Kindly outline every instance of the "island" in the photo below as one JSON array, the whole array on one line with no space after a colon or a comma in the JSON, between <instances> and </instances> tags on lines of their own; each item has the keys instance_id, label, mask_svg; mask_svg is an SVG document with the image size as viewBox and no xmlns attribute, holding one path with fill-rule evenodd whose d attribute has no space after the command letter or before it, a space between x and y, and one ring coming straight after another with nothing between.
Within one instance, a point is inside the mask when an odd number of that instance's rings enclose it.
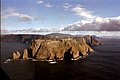
<instances>
[{"instance_id":1,"label":"island","mask_svg":"<svg viewBox=\"0 0 120 80\"><path fill-rule=\"evenodd\" d=\"M66 34L66 35L61 34L57 34L53 33L55 34L42 35L43 36L39 35L40 36L36 35L15 35L11 37L13 37L19 41L26 42L24 43L28 43L30 44L29 48L24 49L23 53L21 53L18 51L14 51L12 54L12 60L18 60L20 59L27 60L31 59L33 61L50 61L67 60L77 60L81 58L86 58L87 55L94 52L93 46L97 46L102 44L102 42L100 42L100 41L96 39L96 36L92 36L88 35L84 36L80 36L76 35L76 36ZM17 36L16 38L14 37ZM18 37L20 36L21 36L22 37ZM5 40L7 39L2 39Z\"/></svg>"}]
</instances>

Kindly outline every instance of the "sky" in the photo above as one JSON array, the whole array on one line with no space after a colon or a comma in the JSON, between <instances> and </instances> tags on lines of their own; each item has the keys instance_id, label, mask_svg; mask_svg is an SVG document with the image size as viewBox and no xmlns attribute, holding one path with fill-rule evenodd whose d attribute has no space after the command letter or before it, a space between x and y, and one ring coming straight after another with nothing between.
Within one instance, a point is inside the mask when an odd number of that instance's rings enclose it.
<instances>
[{"instance_id":1,"label":"sky","mask_svg":"<svg viewBox=\"0 0 120 80\"><path fill-rule=\"evenodd\" d=\"M1 30L13 30L32 29L43 29L56 28L61 29L75 23L80 22L84 24L91 21L95 21L100 22L110 20L119 20L119 25L120 23L120 0L1 0Z\"/></svg>"}]
</instances>

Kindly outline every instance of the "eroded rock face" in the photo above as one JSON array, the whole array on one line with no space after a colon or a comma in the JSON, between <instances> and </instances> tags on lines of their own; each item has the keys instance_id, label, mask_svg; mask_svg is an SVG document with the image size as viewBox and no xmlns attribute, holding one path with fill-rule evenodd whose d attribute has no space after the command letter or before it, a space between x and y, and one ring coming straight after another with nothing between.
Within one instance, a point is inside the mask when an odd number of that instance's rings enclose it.
<instances>
[{"instance_id":1,"label":"eroded rock face","mask_svg":"<svg viewBox=\"0 0 120 80\"><path fill-rule=\"evenodd\" d=\"M34 42L32 43L35 43L31 45L32 50L33 54L34 55L36 56L34 57L40 60L47 60L45 59L54 60L54 59L63 60L65 58L65 54L66 52L70 55L72 55L71 59L72 58L77 58L81 55L85 56L86 55L90 52L93 52L94 51L86 42L84 38L80 38L78 41L75 39L69 38L65 38L67 39L57 40L37 40ZM70 50L68 53L69 48Z\"/></svg>"},{"instance_id":2,"label":"eroded rock face","mask_svg":"<svg viewBox=\"0 0 120 80\"><path fill-rule=\"evenodd\" d=\"M13 52L13 60L17 60L20 59L20 54L17 50L16 52Z\"/></svg>"},{"instance_id":3,"label":"eroded rock face","mask_svg":"<svg viewBox=\"0 0 120 80\"><path fill-rule=\"evenodd\" d=\"M95 45L93 46L97 45L101 45L102 43L100 41L96 40L94 36L93 36L88 35L84 37L88 45Z\"/></svg>"},{"instance_id":4,"label":"eroded rock face","mask_svg":"<svg viewBox=\"0 0 120 80\"><path fill-rule=\"evenodd\" d=\"M99 41L98 41L94 38L91 36L85 36L85 37L69 38L56 39L54 38L50 39L52 38L46 39L37 39L32 42L29 48L30 49L24 49L24 52L22 58L26 60L29 58L27 57L31 57L35 59L44 60L42 61L49 60L65 60L69 59L69 60L73 59L77 59L82 56L82 57L86 57L89 53L95 52L94 51L91 47L91 45L100 45ZM14 52L13 55L13 59L16 60L20 58L20 54L17 50L17 52ZM27 56L30 55L32 56Z\"/></svg>"},{"instance_id":5,"label":"eroded rock face","mask_svg":"<svg viewBox=\"0 0 120 80\"><path fill-rule=\"evenodd\" d=\"M35 55L40 47L41 42L46 40L42 40L36 39L37 40L33 41L30 47L32 50L32 57L35 57Z\"/></svg>"},{"instance_id":6,"label":"eroded rock face","mask_svg":"<svg viewBox=\"0 0 120 80\"><path fill-rule=\"evenodd\" d=\"M24 48L23 59L27 60L28 58L28 51L29 50L25 49Z\"/></svg>"}]
</instances>

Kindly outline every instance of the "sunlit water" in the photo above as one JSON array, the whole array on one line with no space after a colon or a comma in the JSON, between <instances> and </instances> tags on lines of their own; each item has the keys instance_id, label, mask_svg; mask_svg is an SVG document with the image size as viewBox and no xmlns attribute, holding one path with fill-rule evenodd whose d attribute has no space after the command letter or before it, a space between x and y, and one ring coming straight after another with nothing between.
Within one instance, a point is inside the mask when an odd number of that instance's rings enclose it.
<instances>
[{"instance_id":1,"label":"sunlit water","mask_svg":"<svg viewBox=\"0 0 120 80\"><path fill-rule=\"evenodd\" d=\"M120 40L118 39L100 39L103 41L104 45L94 47L95 53L90 55L85 59L80 60L76 61L57 61L57 63L55 64L49 64L48 62L30 61L25 61L21 60L15 61L11 61L7 63L4 63L5 60L11 57L13 51L19 51L22 53L24 48L28 47L29 45L30 44L16 43L12 43L2 42L1 47L1 59L2 57L1 64L2 68L11 79L12 80L120 80Z\"/></svg>"}]
</instances>

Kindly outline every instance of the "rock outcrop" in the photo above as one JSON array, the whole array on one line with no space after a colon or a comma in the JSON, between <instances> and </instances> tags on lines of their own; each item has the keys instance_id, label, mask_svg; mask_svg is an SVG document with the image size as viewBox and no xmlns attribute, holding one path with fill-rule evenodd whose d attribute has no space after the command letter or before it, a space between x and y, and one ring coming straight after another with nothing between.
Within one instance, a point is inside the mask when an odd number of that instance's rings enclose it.
<instances>
[{"instance_id":1,"label":"rock outcrop","mask_svg":"<svg viewBox=\"0 0 120 80\"><path fill-rule=\"evenodd\" d=\"M97 40L96 40L95 36L92 36L88 35L84 37L86 41L86 43L93 46L97 45L101 45L103 43L101 42Z\"/></svg>"},{"instance_id":2,"label":"rock outcrop","mask_svg":"<svg viewBox=\"0 0 120 80\"><path fill-rule=\"evenodd\" d=\"M13 60L17 60L20 59L20 54L17 50L16 52L13 52Z\"/></svg>"},{"instance_id":3,"label":"rock outcrop","mask_svg":"<svg viewBox=\"0 0 120 80\"><path fill-rule=\"evenodd\" d=\"M28 50L26 49L24 49L23 58L25 60L29 59L28 58Z\"/></svg>"},{"instance_id":4,"label":"rock outcrop","mask_svg":"<svg viewBox=\"0 0 120 80\"><path fill-rule=\"evenodd\" d=\"M36 59L44 61L49 60L70 60L74 59L72 60L76 59L75 60L80 58L81 57L85 57L90 53L94 52L94 51L91 47L91 46L96 45L100 45L100 42L96 40L93 36L87 36L83 37L79 37L75 38L77 37L67 38L56 38L58 39L54 38L40 39L34 39L36 40L32 41L30 46L29 49L24 49L23 58L25 60L26 60L30 57ZM20 54L17 50L16 54L14 51L13 55L13 59L15 60L20 58ZM31 56L28 55L31 53Z\"/></svg>"},{"instance_id":5,"label":"rock outcrop","mask_svg":"<svg viewBox=\"0 0 120 80\"><path fill-rule=\"evenodd\" d=\"M31 46L32 51L33 55L36 59L43 60L49 59L50 60L55 60L53 59L61 60L65 59L67 54L68 54L68 58L71 54L71 58L77 58L81 56L86 56L88 53L93 52L95 51L86 43L86 42L84 38L81 38L77 40L72 38L65 38L67 39L55 40L41 40L39 39L34 41L32 45Z\"/></svg>"}]
</instances>

